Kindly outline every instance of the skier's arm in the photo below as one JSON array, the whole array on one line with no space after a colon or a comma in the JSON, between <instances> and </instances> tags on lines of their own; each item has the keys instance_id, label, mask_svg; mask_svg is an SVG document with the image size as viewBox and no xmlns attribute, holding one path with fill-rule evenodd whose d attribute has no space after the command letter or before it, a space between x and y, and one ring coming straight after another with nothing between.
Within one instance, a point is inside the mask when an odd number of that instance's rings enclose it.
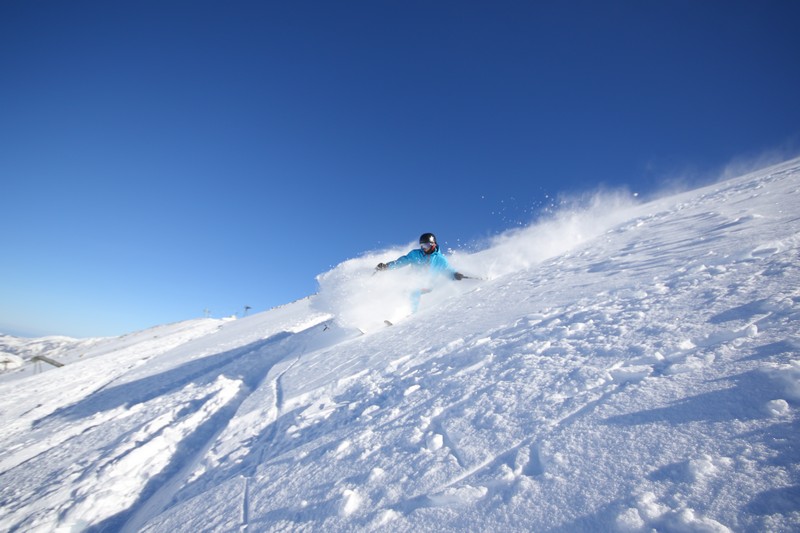
<instances>
[{"instance_id":1,"label":"skier's arm","mask_svg":"<svg viewBox=\"0 0 800 533\"><path fill-rule=\"evenodd\" d=\"M462 280L465 276L457 271L451 266L446 258L442 255L439 255L437 263L437 270L445 273L455 280Z\"/></svg>"},{"instance_id":2,"label":"skier's arm","mask_svg":"<svg viewBox=\"0 0 800 533\"><path fill-rule=\"evenodd\" d=\"M376 266L376 270L381 271L394 269L399 267L397 266L403 266L404 263L398 264L398 261L403 258L400 258L400 259L386 263L380 263Z\"/></svg>"},{"instance_id":3,"label":"skier's arm","mask_svg":"<svg viewBox=\"0 0 800 533\"><path fill-rule=\"evenodd\" d=\"M405 255L400 257L396 260L392 261L387 265L389 269L394 269L403 267L415 262L418 262L414 255L416 251L412 251Z\"/></svg>"},{"instance_id":4,"label":"skier's arm","mask_svg":"<svg viewBox=\"0 0 800 533\"><path fill-rule=\"evenodd\" d=\"M379 263L376 268L376 270L388 270L399 268L407 265L411 263L415 262L414 254L415 250L407 254L387 263Z\"/></svg>"}]
</instances>

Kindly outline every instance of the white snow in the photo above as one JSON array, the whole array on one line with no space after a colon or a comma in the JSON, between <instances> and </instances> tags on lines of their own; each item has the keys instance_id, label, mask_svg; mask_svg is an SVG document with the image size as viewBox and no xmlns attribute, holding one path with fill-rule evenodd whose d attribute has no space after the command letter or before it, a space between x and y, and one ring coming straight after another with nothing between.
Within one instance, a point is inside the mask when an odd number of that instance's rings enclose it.
<instances>
[{"instance_id":1,"label":"white snow","mask_svg":"<svg viewBox=\"0 0 800 533\"><path fill-rule=\"evenodd\" d=\"M436 282L400 270L373 275L373 265L407 252L407 246L378 251L346 262L319 276L320 294L241 320L194 320L106 339L18 339L0 335L5 371L0 377L0 531L498 531L751 532L800 530L800 457L797 408L800 401L800 159L704 188L637 205L620 195L599 195L526 228L505 234L484 251L451 253L453 266L484 281ZM422 284L433 290L410 316L408 293ZM65 364L61 368L32 360L36 355Z\"/></svg>"}]
</instances>

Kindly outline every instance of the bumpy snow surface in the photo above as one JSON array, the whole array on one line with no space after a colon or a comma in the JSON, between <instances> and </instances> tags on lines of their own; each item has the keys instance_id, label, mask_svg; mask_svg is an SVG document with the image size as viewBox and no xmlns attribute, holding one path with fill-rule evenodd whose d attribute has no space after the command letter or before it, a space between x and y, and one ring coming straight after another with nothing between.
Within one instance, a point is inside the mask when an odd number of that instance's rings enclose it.
<instances>
[{"instance_id":1,"label":"bumpy snow surface","mask_svg":"<svg viewBox=\"0 0 800 533\"><path fill-rule=\"evenodd\" d=\"M393 259L408 248L387 250L349 261L320 276L319 295L237 321L195 320L110 339L30 341L0 336L0 347L14 364L0 379L0 530L9 531L629 531L800 531L800 457L797 409L800 402L800 159L712 186L639 205L603 198L502 237L484 252L450 254L451 263L462 272L485 278L433 285L416 314L407 315L407 291L423 283L400 270L371 275L376 262ZM37 353L66 364L59 368L30 360Z\"/></svg>"}]
</instances>

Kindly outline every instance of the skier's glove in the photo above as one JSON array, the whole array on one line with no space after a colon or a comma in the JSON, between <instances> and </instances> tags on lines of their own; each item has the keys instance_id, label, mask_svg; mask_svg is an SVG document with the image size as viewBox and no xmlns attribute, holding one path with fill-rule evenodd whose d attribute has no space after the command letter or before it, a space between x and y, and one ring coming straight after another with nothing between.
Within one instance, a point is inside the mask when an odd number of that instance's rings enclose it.
<instances>
[{"instance_id":1,"label":"skier's glove","mask_svg":"<svg viewBox=\"0 0 800 533\"><path fill-rule=\"evenodd\" d=\"M388 265L384 263L380 263L376 266L376 270L378 271L382 271L388 269Z\"/></svg>"},{"instance_id":2,"label":"skier's glove","mask_svg":"<svg viewBox=\"0 0 800 533\"><path fill-rule=\"evenodd\" d=\"M458 272L455 272L454 275L454 279L457 280L462 280L465 276L462 274Z\"/></svg>"}]
</instances>

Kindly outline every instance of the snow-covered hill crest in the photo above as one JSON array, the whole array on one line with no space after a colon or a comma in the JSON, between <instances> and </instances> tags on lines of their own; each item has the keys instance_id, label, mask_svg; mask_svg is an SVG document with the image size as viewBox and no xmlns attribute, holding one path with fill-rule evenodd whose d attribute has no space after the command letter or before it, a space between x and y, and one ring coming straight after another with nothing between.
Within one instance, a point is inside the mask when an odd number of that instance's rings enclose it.
<instances>
[{"instance_id":1,"label":"snow-covered hill crest","mask_svg":"<svg viewBox=\"0 0 800 533\"><path fill-rule=\"evenodd\" d=\"M35 376L0 384L0 413L5 431L0 441L0 528L13 531L286 531L444 531L786 531L800 529L800 453L797 446L800 384L800 160L644 205L587 206L502 238L486 251L452 256L454 267L489 278L436 287L416 314L362 335L355 323L372 313L382 320L386 301L341 318L342 305L360 306L355 294L378 291L387 278L369 275L377 260L402 250L383 251L343 264L320 278L321 295L235 322L195 321L162 338L102 340L104 352Z\"/></svg>"}]
</instances>

